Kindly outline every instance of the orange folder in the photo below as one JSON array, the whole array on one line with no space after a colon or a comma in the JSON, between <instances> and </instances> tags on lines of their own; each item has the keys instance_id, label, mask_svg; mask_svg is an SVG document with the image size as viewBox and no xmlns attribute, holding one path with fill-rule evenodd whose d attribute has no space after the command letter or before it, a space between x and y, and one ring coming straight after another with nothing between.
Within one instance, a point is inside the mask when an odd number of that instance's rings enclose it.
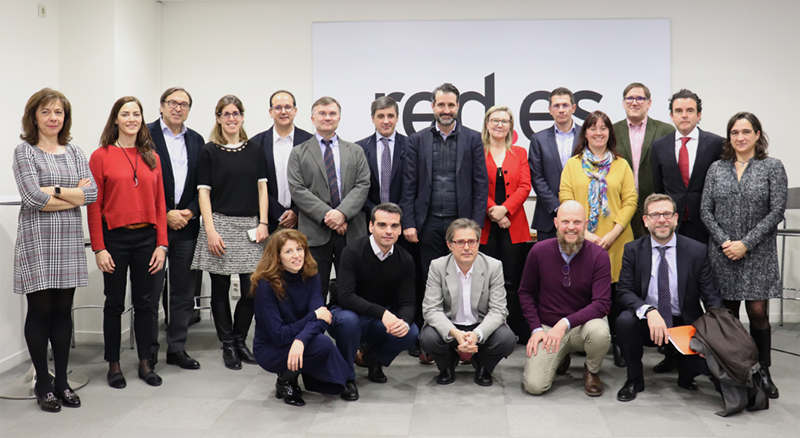
<instances>
[{"instance_id":1,"label":"orange folder","mask_svg":"<svg viewBox=\"0 0 800 438\"><path fill-rule=\"evenodd\" d=\"M689 347L692 338L696 331L695 326L687 325L668 328L668 334L670 341L681 354L686 355L693 355L698 353Z\"/></svg>"}]
</instances>

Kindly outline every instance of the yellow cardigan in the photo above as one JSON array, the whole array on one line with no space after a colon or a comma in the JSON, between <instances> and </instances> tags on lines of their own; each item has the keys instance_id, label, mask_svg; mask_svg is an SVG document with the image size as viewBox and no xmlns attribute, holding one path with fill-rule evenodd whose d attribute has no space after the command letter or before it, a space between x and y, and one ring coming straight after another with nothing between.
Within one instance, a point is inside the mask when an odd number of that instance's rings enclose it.
<instances>
[{"instance_id":1,"label":"yellow cardigan","mask_svg":"<svg viewBox=\"0 0 800 438\"><path fill-rule=\"evenodd\" d=\"M608 251L610 256L612 281L617 282L619 278L625 244L634 240L632 231L629 224L636 211L638 198L635 188L633 173L626 160L618 157L612 163L606 178L607 182L607 194L609 215L604 218L602 211L598 219L598 225L594 233L602 237L613 229L615 224L622 226L624 230ZM568 200L574 200L580 202L586 210L587 218L589 214L588 191L590 179L585 174L582 169L580 156L576 156L569 159L561 174L559 197L560 204Z\"/></svg>"}]
</instances>

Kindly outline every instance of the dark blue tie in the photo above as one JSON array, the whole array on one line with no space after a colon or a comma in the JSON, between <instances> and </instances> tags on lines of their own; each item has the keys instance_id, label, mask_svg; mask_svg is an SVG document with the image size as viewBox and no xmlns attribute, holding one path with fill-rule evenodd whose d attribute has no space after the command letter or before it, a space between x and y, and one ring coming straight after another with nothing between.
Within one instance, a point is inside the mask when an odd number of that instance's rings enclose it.
<instances>
[{"instance_id":1,"label":"dark blue tie","mask_svg":"<svg viewBox=\"0 0 800 438\"><path fill-rule=\"evenodd\" d=\"M381 156L380 183L380 199L381 203L389 202L391 169L391 160L389 146L389 139L382 136L381 140L383 144L383 150Z\"/></svg>"},{"instance_id":2,"label":"dark blue tie","mask_svg":"<svg viewBox=\"0 0 800 438\"><path fill-rule=\"evenodd\" d=\"M331 208L337 208L341 201L338 185L335 163L332 152L331 146L332 140L323 139L322 142L325 146L324 160L326 169L330 192L331 204Z\"/></svg>"},{"instance_id":3,"label":"dark blue tie","mask_svg":"<svg viewBox=\"0 0 800 438\"><path fill-rule=\"evenodd\" d=\"M660 262L658 268L658 311L664 320L668 328L673 327L673 322L671 306L671 297L669 275L669 266L666 257L667 246L661 246L656 248L660 251Z\"/></svg>"}]
</instances>

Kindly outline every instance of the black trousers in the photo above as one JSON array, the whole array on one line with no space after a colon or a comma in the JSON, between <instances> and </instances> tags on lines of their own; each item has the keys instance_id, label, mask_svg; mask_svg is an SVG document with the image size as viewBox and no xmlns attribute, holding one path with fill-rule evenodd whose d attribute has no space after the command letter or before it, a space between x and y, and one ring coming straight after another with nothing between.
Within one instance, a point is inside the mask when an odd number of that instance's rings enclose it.
<instances>
[{"instance_id":1,"label":"black trousers","mask_svg":"<svg viewBox=\"0 0 800 438\"><path fill-rule=\"evenodd\" d=\"M340 235L336 232L332 231L330 240L323 245L309 248L312 255L318 265L318 271L320 276L322 297L324 302L327 302L328 293L332 265L336 270L338 276L339 264L342 252L347 243L346 236Z\"/></svg>"},{"instance_id":2,"label":"black trousers","mask_svg":"<svg viewBox=\"0 0 800 438\"><path fill-rule=\"evenodd\" d=\"M490 375L501 359L508 357L515 349L515 337L508 325L504 324L499 327L478 346L478 352L473 355L473 363L483 365ZM426 325L420 333L420 348L433 357L440 371L449 364L457 353L458 344L455 338L449 341L444 340L433 327ZM459 330L472 331L478 324L467 326L455 325Z\"/></svg>"},{"instance_id":3,"label":"black trousers","mask_svg":"<svg viewBox=\"0 0 800 438\"><path fill-rule=\"evenodd\" d=\"M150 298L154 287L154 276L149 271L149 263L156 248L156 229L151 226L137 229L117 228L109 231L104 223L103 235L106 248L113 260L115 267L113 273L103 273L105 301L103 326L105 350L104 359L109 362L120 362L121 315L125 308L125 301L128 272L130 272L131 298L134 309L134 330L139 360L149 358L152 333L153 306Z\"/></svg>"},{"instance_id":4,"label":"black trousers","mask_svg":"<svg viewBox=\"0 0 800 438\"><path fill-rule=\"evenodd\" d=\"M457 217L441 217L429 215L420 229L418 229L418 235L423 278L426 283L431 261L450 253L446 243L446 231L449 226Z\"/></svg>"}]
</instances>

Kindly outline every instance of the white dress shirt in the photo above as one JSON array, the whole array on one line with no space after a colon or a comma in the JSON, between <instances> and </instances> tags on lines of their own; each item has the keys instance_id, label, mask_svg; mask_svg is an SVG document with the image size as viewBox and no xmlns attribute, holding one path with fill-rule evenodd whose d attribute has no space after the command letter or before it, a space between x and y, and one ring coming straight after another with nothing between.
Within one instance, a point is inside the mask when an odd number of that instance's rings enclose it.
<instances>
[{"instance_id":1,"label":"white dress shirt","mask_svg":"<svg viewBox=\"0 0 800 438\"><path fill-rule=\"evenodd\" d=\"M280 137L275 129L273 132L273 155L276 175L277 193L278 202L287 210L291 208L291 196L287 177L288 164L291 151L294 145L293 141L295 133L294 126L291 132L285 137Z\"/></svg>"},{"instance_id":2,"label":"white dress shirt","mask_svg":"<svg viewBox=\"0 0 800 438\"><path fill-rule=\"evenodd\" d=\"M699 129L695 127L688 136L690 139L686 145L688 153L689 163L689 175L691 176L696 156L699 138ZM679 162L680 151L682 144L681 138L684 136L677 130L675 132L675 151L676 163Z\"/></svg>"},{"instance_id":3,"label":"white dress shirt","mask_svg":"<svg viewBox=\"0 0 800 438\"><path fill-rule=\"evenodd\" d=\"M168 151L174 178L174 192L175 206L170 206L173 210L179 203L185 188L185 184L188 173L188 155L185 140L185 135L187 131L187 127L183 125L179 134L174 135L171 130L165 123L163 118L159 119L164 138Z\"/></svg>"},{"instance_id":4,"label":"white dress shirt","mask_svg":"<svg viewBox=\"0 0 800 438\"><path fill-rule=\"evenodd\" d=\"M330 144L336 170L337 179L337 183L339 190L340 201L344 199L344 196L342 192L342 183L341 174L340 155L339 150L338 135L334 134L334 135L331 139L331 144ZM324 160L326 146L322 142L323 138L319 133L315 133L316 138L320 146L323 158L323 164Z\"/></svg>"},{"instance_id":5,"label":"white dress shirt","mask_svg":"<svg viewBox=\"0 0 800 438\"><path fill-rule=\"evenodd\" d=\"M646 304L637 309L636 314L641 320L646 318L645 311L650 305L658 309L658 267L661 261L660 252L658 248L663 246L651 238L651 272L647 295L645 300ZM672 239L664 246L668 247L665 253L665 257L669 266L669 280L671 311L673 315L681 315L679 305L677 268L677 252L676 248L677 240L676 234L673 234Z\"/></svg>"}]
</instances>

